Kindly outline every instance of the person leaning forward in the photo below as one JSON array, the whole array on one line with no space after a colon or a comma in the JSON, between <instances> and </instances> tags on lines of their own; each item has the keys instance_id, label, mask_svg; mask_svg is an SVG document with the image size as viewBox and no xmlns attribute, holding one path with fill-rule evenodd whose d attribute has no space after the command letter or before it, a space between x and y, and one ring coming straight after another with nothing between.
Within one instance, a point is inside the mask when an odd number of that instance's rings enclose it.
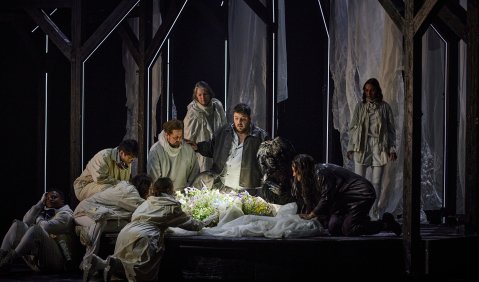
<instances>
[{"instance_id":1,"label":"person leaning forward","mask_svg":"<svg viewBox=\"0 0 479 282\"><path fill-rule=\"evenodd\" d=\"M81 175L73 183L75 195L80 202L96 193L104 190L117 184L121 181L129 181L131 174L131 163L137 158L138 152L138 144L136 140L130 139L126 139L121 142L118 147L105 149L99 152L89 161Z\"/></svg>"}]
</instances>

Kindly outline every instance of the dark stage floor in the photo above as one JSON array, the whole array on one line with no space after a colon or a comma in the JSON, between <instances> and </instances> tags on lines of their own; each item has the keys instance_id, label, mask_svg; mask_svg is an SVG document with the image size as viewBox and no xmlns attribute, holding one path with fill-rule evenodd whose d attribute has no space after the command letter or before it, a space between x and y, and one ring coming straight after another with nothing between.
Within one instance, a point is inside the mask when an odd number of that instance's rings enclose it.
<instances>
[{"instance_id":1,"label":"dark stage floor","mask_svg":"<svg viewBox=\"0 0 479 282\"><path fill-rule=\"evenodd\" d=\"M424 249L424 274L413 277L406 275L404 264L403 239L387 232L372 236L348 237L316 237L296 239L275 239L244 237L236 238L204 236L170 237L166 238L166 253L160 269L160 281L301 281L311 276L318 277L312 281L438 281L461 282L477 281L479 277L479 236L465 236L461 227L428 224L421 226L421 236ZM81 272L67 274L35 274L19 262L7 276L0 276L0 281L83 281ZM100 276L91 281L101 281Z\"/></svg>"}]
</instances>

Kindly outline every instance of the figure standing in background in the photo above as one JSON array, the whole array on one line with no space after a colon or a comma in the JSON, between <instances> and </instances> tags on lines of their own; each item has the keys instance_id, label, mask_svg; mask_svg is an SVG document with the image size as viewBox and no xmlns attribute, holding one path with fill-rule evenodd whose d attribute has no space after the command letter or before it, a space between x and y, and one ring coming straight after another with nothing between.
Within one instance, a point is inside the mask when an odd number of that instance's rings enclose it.
<instances>
[{"instance_id":1,"label":"figure standing in background","mask_svg":"<svg viewBox=\"0 0 479 282\"><path fill-rule=\"evenodd\" d=\"M199 81L194 85L192 102L187 107L187 112L183 122L184 122L184 138L192 141L196 143L212 139L214 132L227 123L225 111L221 102L215 98L215 95L209 84L203 81ZM213 159L199 154L197 156L200 169L200 172L207 171L211 169L213 163Z\"/></svg>"},{"instance_id":2,"label":"figure standing in background","mask_svg":"<svg viewBox=\"0 0 479 282\"><path fill-rule=\"evenodd\" d=\"M240 103L233 108L233 123L225 125L215 132L214 137L210 140L197 143L188 141L195 151L199 152L201 155L213 158L213 164L212 171L218 175L215 179L213 187L225 192L236 191L240 192L246 191L255 197L262 185L262 173L257 156L258 151L262 142L270 139L268 134L262 129L254 125L251 120L251 109L247 104Z\"/></svg>"},{"instance_id":3,"label":"figure standing in background","mask_svg":"<svg viewBox=\"0 0 479 282\"><path fill-rule=\"evenodd\" d=\"M137 158L139 147L137 141L132 139L126 139L121 142L118 147L105 149L97 153L88 163L80 176L75 180L73 185L75 194L78 200L81 201L100 191L117 184L121 181L129 181L131 174L131 163Z\"/></svg>"},{"instance_id":4,"label":"figure standing in background","mask_svg":"<svg viewBox=\"0 0 479 282\"><path fill-rule=\"evenodd\" d=\"M349 140L347 150L347 157L354 162L354 172L365 177L367 167L371 167L371 181L376 192L376 199L372 207L371 216L374 220L380 218L383 213L385 208L380 201L384 168L390 159L393 161L397 159L396 148L396 132L393 112L389 104L383 100L383 94L378 80L374 78L370 78L365 83L363 87L363 95L362 102L358 103L354 111L349 127Z\"/></svg>"},{"instance_id":5,"label":"figure standing in background","mask_svg":"<svg viewBox=\"0 0 479 282\"><path fill-rule=\"evenodd\" d=\"M190 185L199 173L199 165L195 151L183 140L183 122L179 120L171 120L163 123L163 129L160 134L157 142L153 144L149 152L147 162L147 172L154 182L161 177L168 177L172 180L175 191L181 191L186 187Z\"/></svg>"}]
</instances>

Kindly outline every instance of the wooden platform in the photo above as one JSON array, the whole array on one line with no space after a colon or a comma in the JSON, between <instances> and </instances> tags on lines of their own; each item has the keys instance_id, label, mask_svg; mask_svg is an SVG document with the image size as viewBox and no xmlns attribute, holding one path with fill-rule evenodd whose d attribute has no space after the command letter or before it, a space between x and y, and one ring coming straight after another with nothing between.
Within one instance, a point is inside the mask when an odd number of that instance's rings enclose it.
<instances>
[{"instance_id":1,"label":"wooden platform","mask_svg":"<svg viewBox=\"0 0 479 282\"><path fill-rule=\"evenodd\" d=\"M427 224L421 226L421 235L424 248L424 274L412 277L404 269L403 239L391 233L382 233L372 236L348 237L332 237L328 236L294 239L273 239L249 237L236 238L205 236L169 237L165 238L166 250L160 269L160 281L314 281L438 281L461 282L476 281L479 276L479 236L465 236L461 227ZM9 276L0 276L0 281L82 281L81 273L59 274L35 274L19 263ZM102 281L99 277L92 281ZM108 249L105 243L103 251Z\"/></svg>"},{"instance_id":2,"label":"wooden platform","mask_svg":"<svg viewBox=\"0 0 479 282\"><path fill-rule=\"evenodd\" d=\"M472 281L479 277L479 236L464 236L461 228L433 225L423 225L420 230L424 249L424 273L415 278L407 274L404 264L403 238L390 233L383 233L372 236L348 237L318 237L298 239L234 238L204 236L184 237L167 237L166 242L166 253L161 270L162 274L172 280L183 281L209 280L234 281L297 281L310 277L328 278L324 281L360 280L375 281L437 280L460 281Z\"/></svg>"}]
</instances>

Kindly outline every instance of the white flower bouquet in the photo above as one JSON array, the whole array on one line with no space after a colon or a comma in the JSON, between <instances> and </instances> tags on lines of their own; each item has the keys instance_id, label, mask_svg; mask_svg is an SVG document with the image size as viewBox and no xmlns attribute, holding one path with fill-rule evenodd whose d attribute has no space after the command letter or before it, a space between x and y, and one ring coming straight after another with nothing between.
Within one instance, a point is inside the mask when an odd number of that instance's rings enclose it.
<instances>
[{"instance_id":1,"label":"white flower bouquet","mask_svg":"<svg viewBox=\"0 0 479 282\"><path fill-rule=\"evenodd\" d=\"M183 193L177 192L176 197L182 205L182 210L197 220L211 222L208 226L213 226L217 225L221 214L224 214L227 209L234 205L242 209L244 214L270 216L274 216L275 210L273 206L261 198L249 195L249 192L234 193L236 192L226 193L222 193L218 190L214 189L187 187Z\"/></svg>"}]
</instances>

